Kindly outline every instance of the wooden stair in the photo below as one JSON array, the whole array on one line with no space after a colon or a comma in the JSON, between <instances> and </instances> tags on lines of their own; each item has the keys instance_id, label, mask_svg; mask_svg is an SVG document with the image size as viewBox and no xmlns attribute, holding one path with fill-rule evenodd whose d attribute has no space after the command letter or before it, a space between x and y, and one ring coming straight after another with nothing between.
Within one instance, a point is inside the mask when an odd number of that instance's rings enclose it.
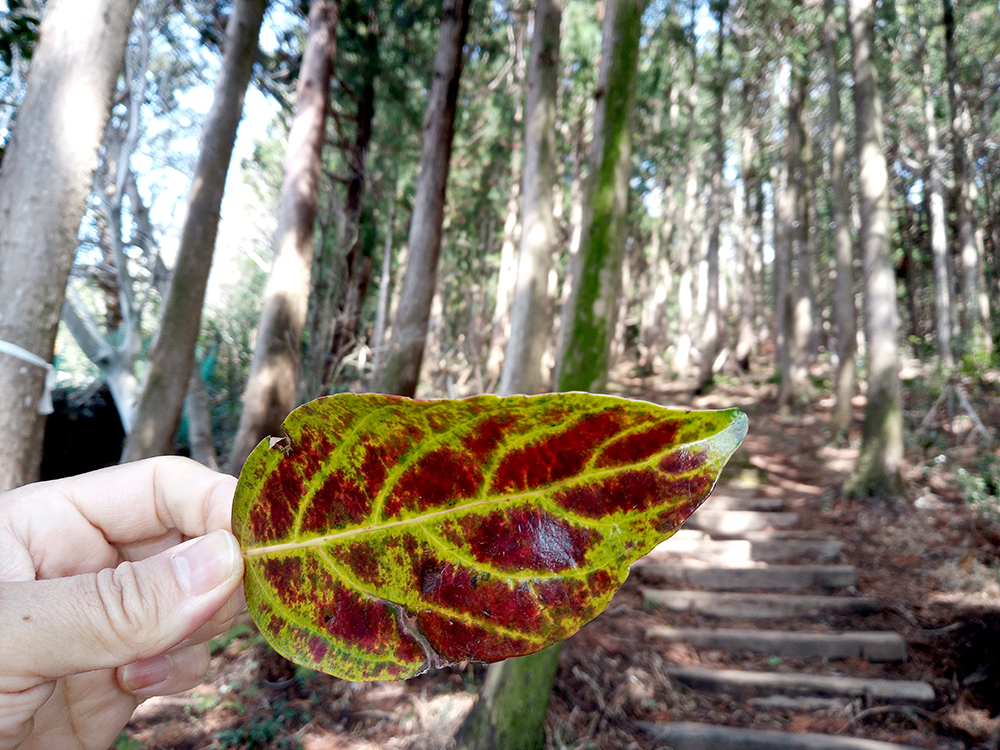
<instances>
[{"instance_id":1,"label":"wooden stair","mask_svg":"<svg viewBox=\"0 0 1000 750\"><path fill-rule=\"evenodd\" d=\"M852 701L928 707L936 700L932 686L926 682L849 673L855 664L901 664L909 658L906 640L896 632L830 629L837 617L870 615L881 610L882 603L857 591L855 567L838 563L844 546L839 540L796 528L800 518L775 499L734 496L723 491L718 503L713 497L686 522L685 528L632 567L640 583L645 608L669 618L685 613L714 621L711 627L649 627L645 634L651 643L662 644L670 662L669 644L684 644L695 652L712 651L715 665L724 653L738 665L740 655L753 654L774 658L781 671L712 668L685 663L667 667L666 674L684 689L707 694L725 694L758 707L808 714L820 709L844 709ZM899 750L905 746L861 738L808 733L765 731L687 722L642 725L647 734L677 750ZM767 621L766 629L747 624L756 620ZM790 672L785 659L799 660L794 668ZM738 627L727 627L726 620L736 620Z\"/></svg>"}]
</instances>

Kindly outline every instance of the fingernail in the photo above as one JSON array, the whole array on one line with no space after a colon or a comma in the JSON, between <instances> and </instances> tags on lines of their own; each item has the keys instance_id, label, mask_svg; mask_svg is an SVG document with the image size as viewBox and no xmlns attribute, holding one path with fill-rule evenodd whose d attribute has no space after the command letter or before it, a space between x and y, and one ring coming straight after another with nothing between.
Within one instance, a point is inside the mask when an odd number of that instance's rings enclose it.
<instances>
[{"instance_id":1,"label":"fingernail","mask_svg":"<svg viewBox=\"0 0 1000 750\"><path fill-rule=\"evenodd\" d=\"M132 692L149 688L164 682L169 676L170 669L168 660L163 654L129 664L122 668L121 675L121 684L127 691Z\"/></svg>"},{"instance_id":2,"label":"fingernail","mask_svg":"<svg viewBox=\"0 0 1000 750\"><path fill-rule=\"evenodd\" d=\"M178 585L189 595L201 595L209 592L226 581L232 574L237 560L238 550L231 535L222 530L217 530L180 548L172 558L172 564Z\"/></svg>"}]
</instances>

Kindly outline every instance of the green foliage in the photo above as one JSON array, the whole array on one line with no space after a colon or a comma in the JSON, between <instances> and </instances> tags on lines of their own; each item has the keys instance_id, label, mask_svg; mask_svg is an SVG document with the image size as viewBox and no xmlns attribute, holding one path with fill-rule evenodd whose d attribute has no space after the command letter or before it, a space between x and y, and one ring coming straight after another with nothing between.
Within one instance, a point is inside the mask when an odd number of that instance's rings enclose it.
<instances>
[{"instance_id":1,"label":"green foliage","mask_svg":"<svg viewBox=\"0 0 1000 750\"><path fill-rule=\"evenodd\" d=\"M237 748L244 750L298 750L302 743L293 735L297 730L311 720L311 713L305 708L279 699L270 704L268 713L255 715L245 724L215 733L213 737L222 749Z\"/></svg>"},{"instance_id":2,"label":"green foliage","mask_svg":"<svg viewBox=\"0 0 1000 750\"><path fill-rule=\"evenodd\" d=\"M977 471L968 471L962 467L957 470L959 485L967 501L979 512L986 517L1000 523L1000 457L993 453L983 455L978 464Z\"/></svg>"},{"instance_id":3,"label":"green foliage","mask_svg":"<svg viewBox=\"0 0 1000 750\"><path fill-rule=\"evenodd\" d=\"M235 640L249 636L254 634L254 629L245 623L236 623L223 635L210 640L210 653L214 655L228 648Z\"/></svg>"},{"instance_id":4,"label":"green foliage","mask_svg":"<svg viewBox=\"0 0 1000 750\"><path fill-rule=\"evenodd\" d=\"M128 735L125 731L122 731L115 740L112 746L112 750L145 750L146 746L141 742L130 737Z\"/></svg>"}]
</instances>

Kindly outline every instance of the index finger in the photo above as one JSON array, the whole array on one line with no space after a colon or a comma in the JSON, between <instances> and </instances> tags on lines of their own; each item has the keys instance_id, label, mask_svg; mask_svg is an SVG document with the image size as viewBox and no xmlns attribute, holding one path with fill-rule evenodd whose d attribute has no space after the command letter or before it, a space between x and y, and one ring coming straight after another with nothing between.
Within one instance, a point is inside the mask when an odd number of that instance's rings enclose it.
<instances>
[{"instance_id":1,"label":"index finger","mask_svg":"<svg viewBox=\"0 0 1000 750\"><path fill-rule=\"evenodd\" d=\"M177 456L161 456L103 469L74 477L25 486L11 492L6 499L24 505L25 509L43 507L56 497L69 502L84 519L102 532L106 540L114 544L128 544L157 537L175 529L187 537L199 536L217 529L231 530L231 511L236 482L234 477L211 470L190 459Z\"/></svg>"}]
</instances>

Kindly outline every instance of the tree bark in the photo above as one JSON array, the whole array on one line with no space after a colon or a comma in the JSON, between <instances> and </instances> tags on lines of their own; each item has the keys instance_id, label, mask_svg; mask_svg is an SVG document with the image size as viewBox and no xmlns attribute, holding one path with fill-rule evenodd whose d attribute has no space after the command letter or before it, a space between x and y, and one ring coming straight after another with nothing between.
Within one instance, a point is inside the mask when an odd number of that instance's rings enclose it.
<instances>
[{"instance_id":1,"label":"tree bark","mask_svg":"<svg viewBox=\"0 0 1000 750\"><path fill-rule=\"evenodd\" d=\"M413 397L416 391L425 345L432 298L435 290L447 180L449 171L459 84L463 61L463 47L468 28L471 0L445 0L434 67L434 76L425 120L419 175L409 233L409 260L405 273L403 287L383 369L375 388L379 392Z\"/></svg>"},{"instance_id":2,"label":"tree bark","mask_svg":"<svg viewBox=\"0 0 1000 750\"><path fill-rule=\"evenodd\" d=\"M0 177L0 341L9 342L46 361L51 361L67 281L77 245L77 236L121 64L136 0L97 0L82 3L69 0L53 0L47 5L30 68L26 93L12 139L6 147ZM0 356L0 393L4 394L0 415L0 428L6 439L0 459L0 492L37 479L40 464L44 419L39 409L46 383L46 369L3 352Z\"/></svg>"},{"instance_id":3,"label":"tree bark","mask_svg":"<svg viewBox=\"0 0 1000 750\"><path fill-rule=\"evenodd\" d=\"M942 0L946 66L948 83L948 96L951 113L951 136L956 198L958 256L961 264L960 284L961 290L960 316L966 351L981 349L992 353L992 339L984 333L989 329L988 313L985 324L981 316L978 287L980 260L976 240L976 214L971 163L966 152L969 135L966 125L967 116L964 91L961 81L954 39L956 23L952 0Z\"/></svg>"},{"instance_id":4,"label":"tree bark","mask_svg":"<svg viewBox=\"0 0 1000 750\"><path fill-rule=\"evenodd\" d=\"M149 364L136 412L133 429L127 437L121 460L129 461L173 452L175 438L188 388L195 347L200 330L202 308L213 256L223 195L237 129L242 116L243 102L257 55L259 31L268 0L237 0L227 27L227 42L212 104L202 132L201 146L187 202L187 214L181 233L178 255L172 273L157 333L149 354Z\"/></svg>"},{"instance_id":5,"label":"tree bark","mask_svg":"<svg viewBox=\"0 0 1000 750\"><path fill-rule=\"evenodd\" d=\"M210 400L199 364L195 358L193 362L185 400L184 409L187 416L188 432L190 447L190 457L212 470L219 469L212 428L211 409Z\"/></svg>"},{"instance_id":6,"label":"tree bark","mask_svg":"<svg viewBox=\"0 0 1000 750\"><path fill-rule=\"evenodd\" d=\"M697 75L697 48L692 44L691 57L690 84L687 92L688 126L686 141L688 158L685 169L685 188L680 230L681 236L678 262L679 270L678 299L678 337L673 360L673 371L680 376L687 374L692 344L693 306L693 255L697 238L694 225L698 198L698 185L700 169L700 154L695 143L697 102L699 94Z\"/></svg>"},{"instance_id":7,"label":"tree bark","mask_svg":"<svg viewBox=\"0 0 1000 750\"><path fill-rule=\"evenodd\" d=\"M721 343L721 328L719 294L719 252L722 216L722 176L725 160L726 144L723 125L725 96L728 80L723 63L725 33L724 18L729 2L725 1L716 5L718 30L716 56L716 67L713 84L715 113L713 131L713 165L708 209L710 225L707 249L707 285L706 304L700 351L701 358L699 380L696 392L703 392L714 379L714 363Z\"/></svg>"},{"instance_id":8,"label":"tree bark","mask_svg":"<svg viewBox=\"0 0 1000 750\"><path fill-rule=\"evenodd\" d=\"M804 71L792 68L787 115L788 128L784 148L785 187L781 214L782 258L782 279L785 288L780 296L782 316L777 321L782 327L783 348L781 362L781 384L779 392L779 405L784 409L798 407L809 399L811 390L808 375L808 352L812 326L808 229L803 210L806 187L806 135L803 120L808 88L808 78Z\"/></svg>"},{"instance_id":9,"label":"tree bark","mask_svg":"<svg viewBox=\"0 0 1000 750\"><path fill-rule=\"evenodd\" d=\"M850 193L845 169L846 157L846 145L840 105L840 87L836 61L835 43L840 34L834 14L834 0L824 0L823 46L827 69L828 101L831 145L830 152L831 211L834 228L836 275L834 295L834 310L837 334L837 366L834 388L834 404L830 426L832 437L836 444L846 444L852 419L852 400L856 386L857 324L853 279L853 252L850 225Z\"/></svg>"},{"instance_id":10,"label":"tree bark","mask_svg":"<svg viewBox=\"0 0 1000 750\"><path fill-rule=\"evenodd\" d=\"M902 395L899 377L898 336L899 324L894 270L890 259L888 172L883 146L881 106L872 43L874 23L872 0L849 0L849 21L854 79L853 93L856 116L860 228L859 240L864 266L865 335L868 360L867 393L861 450L852 475L845 486L845 493L851 496L892 501L904 496L904 489L900 470L903 454Z\"/></svg>"},{"instance_id":11,"label":"tree bark","mask_svg":"<svg viewBox=\"0 0 1000 750\"><path fill-rule=\"evenodd\" d=\"M563 0L541 0L536 4L528 70L522 179L521 235L515 289L511 317L511 335L507 344L499 387L500 395L539 393L543 389L547 379L542 369L543 354L551 330L552 316L548 294L548 276L557 230L553 201L556 153L556 107L559 79L559 50Z\"/></svg>"},{"instance_id":12,"label":"tree bark","mask_svg":"<svg viewBox=\"0 0 1000 750\"><path fill-rule=\"evenodd\" d=\"M309 30L296 92L297 100L289 137L274 246L274 258L266 287L254 352L239 425L227 466L228 473L238 474L244 461L259 441L268 435L279 435L282 421L295 404L300 343L305 323L310 285L313 239L330 84L336 53L336 31L340 8L340 0L312 0L309 16Z\"/></svg>"},{"instance_id":13,"label":"tree bark","mask_svg":"<svg viewBox=\"0 0 1000 750\"><path fill-rule=\"evenodd\" d=\"M593 141L591 145L591 173L583 224L583 232L573 289L568 303L570 312L556 384L559 391L603 391L606 381L610 345L615 325L625 230L624 225L631 171L631 119L635 101L641 18L644 4L642 0L609 0L606 5L602 39L601 65L597 87Z\"/></svg>"},{"instance_id":14,"label":"tree bark","mask_svg":"<svg viewBox=\"0 0 1000 750\"><path fill-rule=\"evenodd\" d=\"M517 249L520 243L521 231L521 194L523 173L522 154L523 149L522 126L524 118L525 66L523 50L527 28L519 7L516 3L514 9L515 24L508 27L512 65L510 76L511 94L514 101L513 124L510 153L511 176L508 194L495 296L494 312L489 331L489 346L486 359L486 379L490 385L498 381L502 369L506 347L511 335L512 315L512 306L518 269Z\"/></svg>"}]
</instances>

